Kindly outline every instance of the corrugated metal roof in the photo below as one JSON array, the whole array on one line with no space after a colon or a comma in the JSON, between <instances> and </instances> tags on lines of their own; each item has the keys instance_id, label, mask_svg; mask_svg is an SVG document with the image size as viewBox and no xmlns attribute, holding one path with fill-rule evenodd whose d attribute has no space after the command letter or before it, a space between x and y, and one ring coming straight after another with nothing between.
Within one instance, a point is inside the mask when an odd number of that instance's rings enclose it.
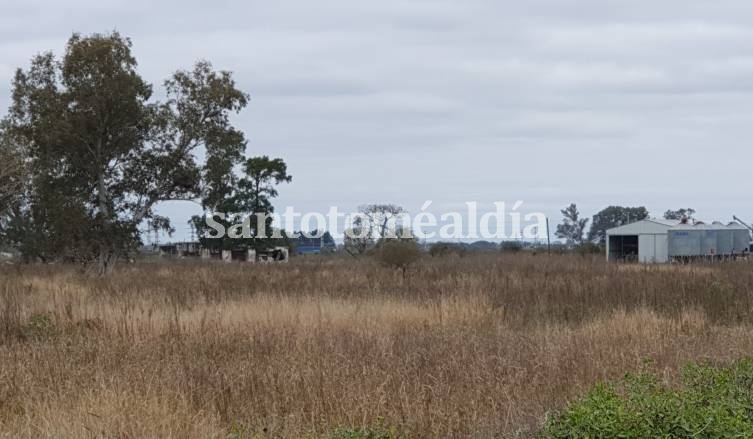
<instances>
[{"instance_id":1,"label":"corrugated metal roof","mask_svg":"<svg viewBox=\"0 0 753 439\"><path fill-rule=\"evenodd\" d=\"M721 223L711 224L704 223L702 224L680 224L676 226L672 227L672 230L748 230L744 226L737 224L730 224L726 225Z\"/></svg>"},{"instance_id":2,"label":"corrugated metal roof","mask_svg":"<svg viewBox=\"0 0 753 439\"><path fill-rule=\"evenodd\" d=\"M610 229L606 231L607 235L630 235L653 234L662 234L666 233L670 230L747 230L747 228L737 223L723 224L718 222L712 223L683 224L678 220L671 220L650 218L652 219L646 219Z\"/></svg>"},{"instance_id":3,"label":"corrugated metal roof","mask_svg":"<svg viewBox=\"0 0 753 439\"><path fill-rule=\"evenodd\" d=\"M675 226L681 224L681 221L677 220L651 218L652 219L647 219L647 221L651 221L656 223L665 225L670 226Z\"/></svg>"},{"instance_id":4,"label":"corrugated metal roof","mask_svg":"<svg viewBox=\"0 0 753 439\"><path fill-rule=\"evenodd\" d=\"M650 218L606 230L607 235L630 235L653 234L667 234L668 229L680 223L678 220L670 220Z\"/></svg>"}]
</instances>

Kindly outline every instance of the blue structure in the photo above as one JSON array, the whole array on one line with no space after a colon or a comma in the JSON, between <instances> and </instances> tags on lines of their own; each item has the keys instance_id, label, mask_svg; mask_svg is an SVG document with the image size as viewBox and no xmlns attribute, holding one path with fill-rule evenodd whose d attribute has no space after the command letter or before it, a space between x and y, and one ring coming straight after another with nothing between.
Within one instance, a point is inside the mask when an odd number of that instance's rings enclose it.
<instances>
[{"instance_id":1,"label":"blue structure","mask_svg":"<svg viewBox=\"0 0 753 439\"><path fill-rule=\"evenodd\" d=\"M303 255L310 254L320 254L322 251L322 243L323 239L321 237L317 238L308 238L302 235L298 239L296 245L296 252Z\"/></svg>"},{"instance_id":2,"label":"blue structure","mask_svg":"<svg viewBox=\"0 0 753 439\"><path fill-rule=\"evenodd\" d=\"M310 238L300 235L295 242L296 248L296 253L301 255L312 254L318 254L330 252L334 252L336 249L336 245L331 235L325 231L321 236ZM319 233L315 233L317 236Z\"/></svg>"}]
</instances>

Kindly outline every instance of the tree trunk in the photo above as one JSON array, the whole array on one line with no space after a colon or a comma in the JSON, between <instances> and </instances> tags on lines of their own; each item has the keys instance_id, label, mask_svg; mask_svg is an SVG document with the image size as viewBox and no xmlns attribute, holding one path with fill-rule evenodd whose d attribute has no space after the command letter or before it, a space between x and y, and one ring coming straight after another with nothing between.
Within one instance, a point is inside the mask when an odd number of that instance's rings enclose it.
<instances>
[{"instance_id":1,"label":"tree trunk","mask_svg":"<svg viewBox=\"0 0 753 439\"><path fill-rule=\"evenodd\" d=\"M111 270L112 254L107 244L108 240L110 214L107 201L107 192L105 180L105 170L106 164L102 164L102 141L98 139L96 147L99 168L97 178L97 187L98 203L100 222L100 230L101 236L98 237L99 245L99 253L98 270L100 274L105 274Z\"/></svg>"}]
</instances>

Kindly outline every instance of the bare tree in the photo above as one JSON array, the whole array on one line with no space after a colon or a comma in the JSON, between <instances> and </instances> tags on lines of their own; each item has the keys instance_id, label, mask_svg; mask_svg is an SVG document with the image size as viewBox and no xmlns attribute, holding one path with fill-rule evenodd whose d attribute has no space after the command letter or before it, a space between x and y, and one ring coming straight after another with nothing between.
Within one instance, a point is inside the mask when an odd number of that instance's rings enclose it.
<instances>
[{"instance_id":1,"label":"bare tree","mask_svg":"<svg viewBox=\"0 0 753 439\"><path fill-rule=\"evenodd\" d=\"M359 207L359 211L369 220L368 226L379 234L379 237L384 238L388 232L394 232L395 230L390 231L388 228L391 221L397 220L399 216L407 212L403 207L393 204L367 204Z\"/></svg>"},{"instance_id":2,"label":"bare tree","mask_svg":"<svg viewBox=\"0 0 753 439\"><path fill-rule=\"evenodd\" d=\"M405 232L410 235L410 230L397 223L401 215L408 212L403 207L393 204L367 204L359 206L359 213L354 217L351 227L345 231L344 250L354 256L365 254L376 247L386 238L394 238L400 236Z\"/></svg>"}]
</instances>

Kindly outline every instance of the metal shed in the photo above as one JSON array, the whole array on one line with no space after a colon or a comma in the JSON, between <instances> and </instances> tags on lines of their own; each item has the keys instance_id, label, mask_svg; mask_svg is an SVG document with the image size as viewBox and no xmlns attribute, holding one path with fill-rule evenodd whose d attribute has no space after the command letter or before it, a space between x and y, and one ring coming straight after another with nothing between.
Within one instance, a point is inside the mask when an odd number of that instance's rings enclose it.
<instances>
[{"instance_id":1,"label":"metal shed","mask_svg":"<svg viewBox=\"0 0 753 439\"><path fill-rule=\"evenodd\" d=\"M671 227L678 225L679 221L652 219L647 219L607 230L606 247L607 260L622 260L646 262L668 262L668 232Z\"/></svg>"},{"instance_id":2,"label":"metal shed","mask_svg":"<svg viewBox=\"0 0 753 439\"><path fill-rule=\"evenodd\" d=\"M726 225L718 222L710 224L701 223L689 224L676 221L653 219L647 219L608 230L606 231L607 260L620 260L663 263L672 260L686 260L696 258L724 258L747 254L750 241L750 234L747 228L735 222Z\"/></svg>"}]
</instances>

